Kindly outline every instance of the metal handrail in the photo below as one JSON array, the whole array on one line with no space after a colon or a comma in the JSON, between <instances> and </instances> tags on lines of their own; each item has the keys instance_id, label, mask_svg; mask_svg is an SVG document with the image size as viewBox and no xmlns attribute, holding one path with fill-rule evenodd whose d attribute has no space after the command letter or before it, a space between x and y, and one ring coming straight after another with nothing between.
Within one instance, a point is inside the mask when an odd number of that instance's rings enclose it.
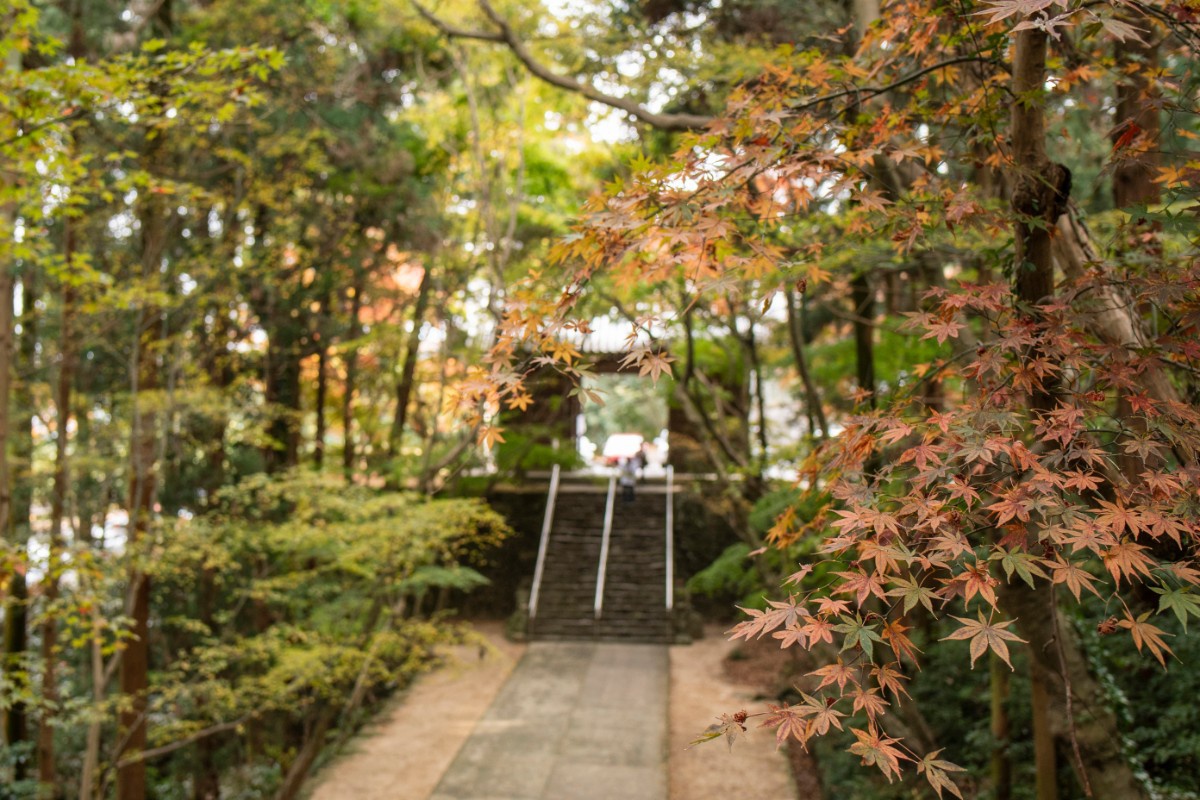
<instances>
[{"instance_id":1,"label":"metal handrail","mask_svg":"<svg viewBox=\"0 0 1200 800\"><path fill-rule=\"evenodd\" d=\"M668 465L666 469L666 607L669 612L673 609L673 583L674 579L673 556L673 524L674 520L673 507L673 489L674 471L673 466Z\"/></svg>"},{"instance_id":2,"label":"metal handrail","mask_svg":"<svg viewBox=\"0 0 1200 800\"><path fill-rule=\"evenodd\" d=\"M560 476L560 468L559 464L554 464L552 470L546 508L539 545L529 603L529 615L530 619L536 618L538 599L550 533L552 525Z\"/></svg>"},{"instance_id":3,"label":"metal handrail","mask_svg":"<svg viewBox=\"0 0 1200 800\"><path fill-rule=\"evenodd\" d=\"M614 511L616 476L610 476L607 498L600 553L594 602L594 619L601 618L610 538Z\"/></svg>"}]
</instances>

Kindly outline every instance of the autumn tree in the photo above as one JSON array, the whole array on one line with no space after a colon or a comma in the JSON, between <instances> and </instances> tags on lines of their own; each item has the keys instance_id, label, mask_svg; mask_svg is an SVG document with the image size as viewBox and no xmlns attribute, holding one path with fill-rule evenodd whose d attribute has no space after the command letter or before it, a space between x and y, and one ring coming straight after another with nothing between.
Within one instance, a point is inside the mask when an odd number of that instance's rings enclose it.
<instances>
[{"instance_id":1,"label":"autumn tree","mask_svg":"<svg viewBox=\"0 0 1200 800\"><path fill-rule=\"evenodd\" d=\"M1195 163L1177 144L1193 137L1195 10L1178 4L1123 6L1005 0L953 7L911 1L888 4L846 53L781 50L764 71L732 93L725 114L681 137L671 160L646 164L594 202L585 225L559 251L576 276L545 324L531 334L527 309L513 314L504 334L514 340L550 340L573 322L570 310L600 274L626 273L653 284L684 280L695 299L711 297L770 262L785 267L772 280L738 286L748 304L764 304L779 291L820 286L838 254L889 241L898 263L924 263L933 276L908 328L940 347L899 385L874 387L868 378L842 432L815 451L801 475L817 514L783 513L769 537L778 548L815 539L821 553L788 578L784 596L733 629L737 636L773 635L785 647L800 646L819 662L799 704L772 706L763 723L803 743L847 726L855 738L849 749L891 780L915 770L937 791L961 796L952 765L934 750L897 734L895 711L921 658L912 629L935 617L944 635L924 645L943 649L967 641L972 666L987 653L1010 668L1012 648L1026 648L1034 697L1040 798L1072 780L1093 797L1148 797L1134 753L1123 752L1111 700L1089 668L1077 626L1092 626L1102 636L1122 635L1165 668L1171 655L1168 629L1195 616L1197 510L1194 369L1197 300L1196 241L1185 210L1195 197ZM1149 175L1166 193L1115 194L1133 214L1089 221L1080 205L1099 193L1079 176L1128 185L1132 169ZM1105 147L1099 172L1077 154L1070 126ZM516 390L503 350L496 361L500 400ZM497 37L522 57L510 29L484 7ZM1115 134L1096 136L1090 103L1100 103ZM712 734L737 733L747 717L730 714ZM1113 72L1112 49L1124 54Z\"/></svg>"}]
</instances>

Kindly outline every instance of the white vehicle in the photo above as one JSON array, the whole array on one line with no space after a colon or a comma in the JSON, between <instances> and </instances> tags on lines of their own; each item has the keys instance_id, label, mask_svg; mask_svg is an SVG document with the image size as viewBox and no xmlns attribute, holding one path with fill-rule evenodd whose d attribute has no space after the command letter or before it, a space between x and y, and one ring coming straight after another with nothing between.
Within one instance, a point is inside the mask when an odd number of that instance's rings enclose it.
<instances>
[{"instance_id":1,"label":"white vehicle","mask_svg":"<svg viewBox=\"0 0 1200 800\"><path fill-rule=\"evenodd\" d=\"M640 453L644 439L642 435L634 433L617 433L609 436L602 451L602 459L605 464L611 466L617 465L623 459L631 458Z\"/></svg>"}]
</instances>

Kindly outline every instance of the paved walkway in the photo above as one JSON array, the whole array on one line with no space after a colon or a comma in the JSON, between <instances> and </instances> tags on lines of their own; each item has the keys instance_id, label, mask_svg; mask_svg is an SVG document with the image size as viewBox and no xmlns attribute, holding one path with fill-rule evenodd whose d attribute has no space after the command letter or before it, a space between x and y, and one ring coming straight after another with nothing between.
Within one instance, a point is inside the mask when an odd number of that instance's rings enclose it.
<instances>
[{"instance_id":1,"label":"paved walkway","mask_svg":"<svg viewBox=\"0 0 1200 800\"><path fill-rule=\"evenodd\" d=\"M475 623L475 628L491 644L485 653L476 645L460 645L447 651L448 664L418 678L414 685L392 700L338 758L323 768L310 785L307 800L427 800L458 752L514 670L527 646L506 641L501 623Z\"/></svg>"},{"instance_id":2,"label":"paved walkway","mask_svg":"<svg viewBox=\"0 0 1200 800\"><path fill-rule=\"evenodd\" d=\"M430 800L648 800L667 799L668 648L660 645L573 642L555 643L531 643L520 663L454 759Z\"/></svg>"}]
</instances>

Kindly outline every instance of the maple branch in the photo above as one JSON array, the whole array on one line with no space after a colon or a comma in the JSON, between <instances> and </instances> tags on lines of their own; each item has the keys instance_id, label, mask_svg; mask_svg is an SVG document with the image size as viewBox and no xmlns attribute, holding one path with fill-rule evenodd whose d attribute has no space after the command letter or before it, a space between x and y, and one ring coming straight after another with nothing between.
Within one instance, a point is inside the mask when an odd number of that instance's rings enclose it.
<instances>
[{"instance_id":1,"label":"maple branch","mask_svg":"<svg viewBox=\"0 0 1200 800\"><path fill-rule=\"evenodd\" d=\"M477 0L480 8L495 27L495 31L467 30L450 25L419 4L416 0L410 0L418 13L449 38L461 38L494 42L504 44L530 74L548 84L581 95L587 99L619 110L654 128L667 131L687 131L705 128L717 118L711 116L686 113L663 113L655 112L630 99L607 94L586 83L554 72L535 58L524 42L516 35L505 18L496 11L487 0Z\"/></svg>"},{"instance_id":2,"label":"maple branch","mask_svg":"<svg viewBox=\"0 0 1200 800\"><path fill-rule=\"evenodd\" d=\"M976 54L949 58L899 77L891 83L876 87L853 87L817 97L795 106L791 106L789 110L795 112L806 110L818 105L852 95L864 95L863 99L869 99L914 82L932 73L950 66L963 63L990 63L1000 66L1000 62L995 57Z\"/></svg>"}]
</instances>

